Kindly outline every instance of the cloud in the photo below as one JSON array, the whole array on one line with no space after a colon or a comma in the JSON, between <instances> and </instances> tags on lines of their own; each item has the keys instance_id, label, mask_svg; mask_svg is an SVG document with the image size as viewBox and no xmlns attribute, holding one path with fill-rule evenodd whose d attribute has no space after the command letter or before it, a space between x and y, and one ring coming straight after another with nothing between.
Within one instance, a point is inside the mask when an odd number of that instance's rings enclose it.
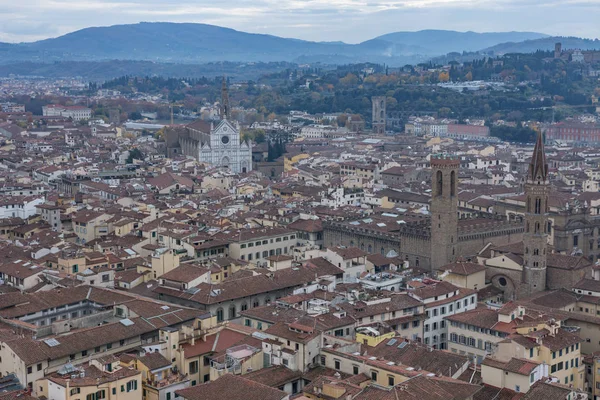
<instances>
[{"instance_id":1,"label":"cloud","mask_svg":"<svg viewBox=\"0 0 600 400\"><path fill-rule=\"evenodd\" d=\"M211 0L30 0L0 0L0 41L27 41L53 37L90 26L104 26L148 21L195 22L216 24L240 30L320 41L341 40L354 43L370 39L379 35L400 30L443 29L486 31L507 31L512 30L535 31L559 35L575 35L595 38L600 36L600 25L595 21L600 10L600 1L596 0L230 0L226 2ZM539 17L542 9L544 18Z\"/></svg>"}]
</instances>

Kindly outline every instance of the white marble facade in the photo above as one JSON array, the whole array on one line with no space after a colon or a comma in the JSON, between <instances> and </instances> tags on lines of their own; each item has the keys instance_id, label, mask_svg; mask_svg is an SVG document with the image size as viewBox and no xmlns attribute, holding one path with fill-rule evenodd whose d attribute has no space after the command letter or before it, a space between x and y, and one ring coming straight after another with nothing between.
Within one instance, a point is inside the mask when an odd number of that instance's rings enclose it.
<instances>
[{"instance_id":1,"label":"white marble facade","mask_svg":"<svg viewBox=\"0 0 600 400\"><path fill-rule=\"evenodd\" d=\"M251 146L245 141L241 142L239 127L226 119L222 119L211 131L210 136L210 140L202 143L198 149L198 160L209 164L212 166L227 167L234 173L245 173L252 170L252 153Z\"/></svg>"}]
</instances>

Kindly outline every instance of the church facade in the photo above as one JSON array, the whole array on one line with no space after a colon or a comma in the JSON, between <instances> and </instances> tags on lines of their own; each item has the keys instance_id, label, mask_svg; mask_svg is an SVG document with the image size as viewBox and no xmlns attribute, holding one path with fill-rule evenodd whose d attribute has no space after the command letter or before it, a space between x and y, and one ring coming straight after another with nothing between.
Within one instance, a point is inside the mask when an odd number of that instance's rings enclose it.
<instances>
[{"instance_id":1,"label":"church facade","mask_svg":"<svg viewBox=\"0 0 600 400\"><path fill-rule=\"evenodd\" d=\"M525 200L524 229L523 240L503 246L487 245L479 254L479 261L486 266L486 281L503 292L505 300L513 300L529 296L548 289L570 288L585 277L591 277L592 265L588 258L581 256L561 254L549 249L549 208L550 184L542 134L539 132L530 164L525 185Z\"/></svg>"},{"instance_id":2,"label":"church facade","mask_svg":"<svg viewBox=\"0 0 600 400\"><path fill-rule=\"evenodd\" d=\"M235 123L229 119L229 102L227 88L224 80L223 84L221 106L221 120L217 123L199 120L182 127L171 127L166 130L165 137L167 148L167 157L174 157L181 154L195 159L201 163L205 163L213 167L227 168L234 173L246 173L252 171L252 151L251 144L241 139L239 124Z\"/></svg>"}]
</instances>

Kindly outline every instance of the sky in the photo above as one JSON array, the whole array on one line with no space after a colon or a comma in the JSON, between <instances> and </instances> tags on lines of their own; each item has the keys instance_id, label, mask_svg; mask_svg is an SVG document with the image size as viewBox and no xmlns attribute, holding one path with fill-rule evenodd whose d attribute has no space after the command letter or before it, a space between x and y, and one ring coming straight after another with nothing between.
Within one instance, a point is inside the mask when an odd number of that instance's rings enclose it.
<instances>
[{"instance_id":1,"label":"sky","mask_svg":"<svg viewBox=\"0 0 600 400\"><path fill-rule=\"evenodd\" d=\"M243 31L318 41L343 41L349 43L358 43L386 33L427 29L444 29L481 32L504 31L534 31L552 35L600 38L600 0L227 0L0 0L0 42L26 42L58 36L90 26L104 26L142 22L196 22L223 26Z\"/></svg>"}]
</instances>

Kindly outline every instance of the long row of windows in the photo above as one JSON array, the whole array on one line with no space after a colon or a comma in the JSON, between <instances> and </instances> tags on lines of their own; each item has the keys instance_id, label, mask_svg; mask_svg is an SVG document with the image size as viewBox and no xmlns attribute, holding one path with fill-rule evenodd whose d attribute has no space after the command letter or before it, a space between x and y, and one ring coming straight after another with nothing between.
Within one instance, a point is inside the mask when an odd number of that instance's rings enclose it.
<instances>
[{"instance_id":1,"label":"long row of windows","mask_svg":"<svg viewBox=\"0 0 600 400\"><path fill-rule=\"evenodd\" d=\"M564 354L569 354L569 352L572 352L576 350L579 350L579 343L577 343L560 350L558 352L554 351L552 354L552 358L555 359L557 356L558 354L558 357L562 357L563 355L563 351L564 349Z\"/></svg>"},{"instance_id":2,"label":"long row of windows","mask_svg":"<svg viewBox=\"0 0 600 400\"><path fill-rule=\"evenodd\" d=\"M120 392L127 392L136 391L138 387L138 383L137 380L131 380L125 385L121 385ZM99 400L106 399L106 390L100 390L94 393L86 395L86 400ZM75 388L70 390L70 395L81 393L79 388ZM112 388L112 395L117 395L117 388Z\"/></svg>"},{"instance_id":3,"label":"long row of windows","mask_svg":"<svg viewBox=\"0 0 600 400\"><path fill-rule=\"evenodd\" d=\"M458 335L455 333L451 333L449 339L452 342L460 344L471 347L477 348L482 350L491 351L493 346L492 342L486 341L481 340L483 339L476 339L472 337L467 337L463 335Z\"/></svg>"},{"instance_id":4,"label":"long row of windows","mask_svg":"<svg viewBox=\"0 0 600 400\"><path fill-rule=\"evenodd\" d=\"M476 332L482 333L488 335L499 337L504 337L508 335L505 333L493 330L472 325L461 323L454 321L450 321L450 325L453 327L471 331Z\"/></svg>"},{"instance_id":5,"label":"long row of windows","mask_svg":"<svg viewBox=\"0 0 600 400\"><path fill-rule=\"evenodd\" d=\"M579 366L579 358L575 358L570 360L568 360L564 362L562 361L552 365L551 368L551 373L554 373L560 371L564 369L574 368L578 368Z\"/></svg>"},{"instance_id":6,"label":"long row of windows","mask_svg":"<svg viewBox=\"0 0 600 400\"><path fill-rule=\"evenodd\" d=\"M446 306L443 306L439 308L434 308L425 312L428 318L431 316L435 317L439 315L446 315ZM460 300L456 302L456 308L457 310L461 309L463 305L466 307L470 304L475 304L475 296L471 296L469 300L469 298L464 299L462 302ZM454 303L448 305L448 313L452 313L454 310ZM434 299L437 300L437 297Z\"/></svg>"},{"instance_id":7,"label":"long row of windows","mask_svg":"<svg viewBox=\"0 0 600 400\"><path fill-rule=\"evenodd\" d=\"M275 255L288 254L288 248L287 246L282 249L283 248L272 249L268 251L266 250L262 252L262 258L267 258L267 257ZM253 253L249 253L247 256L248 261L252 261L255 257L255 259L260 259L261 257L261 252L260 252ZM246 255L242 255L239 257L243 260L247 259L246 258Z\"/></svg>"},{"instance_id":8,"label":"long row of windows","mask_svg":"<svg viewBox=\"0 0 600 400\"><path fill-rule=\"evenodd\" d=\"M244 243L240 245L240 248L250 248L255 246L266 245L270 243L286 241L295 239L295 235L291 235L288 237L289 236L278 237L274 239L258 241L254 242Z\"/></svg>"}]
</instances>

